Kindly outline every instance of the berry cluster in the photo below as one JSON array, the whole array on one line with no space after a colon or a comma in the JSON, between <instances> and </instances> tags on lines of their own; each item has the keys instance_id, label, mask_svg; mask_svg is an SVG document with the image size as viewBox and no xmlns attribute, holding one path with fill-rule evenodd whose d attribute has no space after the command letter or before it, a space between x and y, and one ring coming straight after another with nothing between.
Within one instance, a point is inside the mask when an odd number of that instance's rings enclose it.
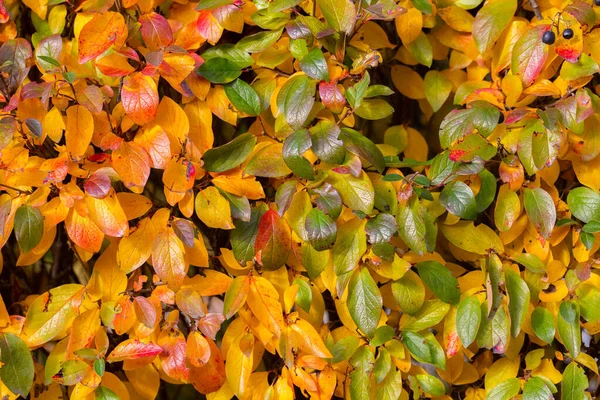
<instances>
[{"instance_id":1,"label":"berry cluster","mask_svg":"<svg viewBox=\"0 0 600 400\"><path fill-rule=\"evenodd\" d=\"M543 43L550 45L554 43L556 39L556 37L555 33L551 30L547 31L543 34L542 39ZM568 40L572 39L574 35L574 31L570 28L566 28L562 33L563 38ZM600 4L600 0L595 0L596 4Z\"/></svg>"}]
</instances>

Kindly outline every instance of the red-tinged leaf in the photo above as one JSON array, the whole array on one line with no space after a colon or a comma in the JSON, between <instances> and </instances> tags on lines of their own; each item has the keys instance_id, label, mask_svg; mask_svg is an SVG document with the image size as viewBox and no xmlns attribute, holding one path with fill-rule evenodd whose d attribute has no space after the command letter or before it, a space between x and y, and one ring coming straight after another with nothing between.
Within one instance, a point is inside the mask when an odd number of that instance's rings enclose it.
<instances>
[{"instance_id":1,"label":"red-tinged leaf","mask_svg":"<svg viewBox=\"0 0 600 400\"><path fill-rule=\"evenodd\" d=\"M28 61L33 55L30 43L26 40L22 38L7 40L0 48L0 72L6 77L0 81L0 86L3 94L13 94L28 75L30 68Z\"/></svg>"},{"instance_id":2,"label":"red-tinged leaf","mask_svg":"<svg viewBox=\"0 0 600 400\"><path fill-rule=\"evenodd\" d=\"M156 308L147 298L140 296L134 298L134 308L137 319L144 325L149 328L154 327L157 321L157 315Z\"/></svg>"},{"instance_id":3,"label":"red-tinged leaf","mask_svg":"<svg viewBox=\"0 0 600 400\"><path fill-rule=\"evenodd\" d=\"M173 40L173 33L167 20L162 16L154 12L142 15L139 20L141 24L140 32L146 46L152 50L158 50L171 44Z\"/></svg>"},{"instance_id":4,"label":"red-tinged leaf","mask_svg":"<svg viewBox=\"0 0 600 400\"><path fill-rule=\"evenodd\" d=\"M340 86L336 83L329 83L323 82L319 84L319 95L323 104L326 108L330 109L333 113L341 113L346 103L345 97L341 91Z\"/></svg>"},{"instance_id":5,"label":"red-tinged leaf","mask_svg":"<svg viewBox=\"0 0 600 400\"><path fill-rule=\"evenodd\" d=\"M200 367L191 366L189 372L189 381L199 393L206 394L215 392L221 388L226 380L225 365L222 353L213 340L207 339L210 347L210 351L211 355L209 361L204 365Z\"/></svg>"},{"instance_id":6,"label":"red-tinged leaf","mask_svg":"<svg viewBox=\"0 0 600 400\"><path fill-rule=\"evenodd\" d=\"M118 174L123 184L133 192L138 194L142 193L150 174L150 157L144 148L140 145L134 142L123 142L119 148L112 153L112 161L114 169Z\"/></svg>"},{"instance_id":7,"label":"red-tinged leaf","mask_svg":"<svg viewBox=\"0 0 600 400\"><path fill-rule=\"evenodd\" d=\"M123 107L126 113L134 123L141 125L151 122L155 117L157 113L159 103L159 99L156 82L150 77L138 72L128 76L123 79L123 85L121 93Z\"/></svg>"},{"instance_id":8,"label":"red-tinged leaf","mask_svg":"<svg viewBox=\"0 0 600 400\"><path fill-rule=\"evenodd\" d=\"M542 70L548 55L548 48L550 47L542 42L542 37L545 32L551 30L551 25L537 25L527 30L523 36L518 40L513 49L512 58L512 72L522 78L524 86L529 86L535 80Z\"/></svg>"},{"instance_id":9,"label":"red-tinged leaf","mask_svg":"<svg viewBox=\"0 0 600 400\"><path fill-rule=\"evenodd\" d=\"M570 26L574 33L573 37L569 39L566 39L561 35L558 36L554 47L556 54L571 63L576 63L579 59L583 50L583 42L582 31L578 23L576 22Z\"/></svg>"},{"instance_id":10,"label":"red-tinged leaf","mask_svg":"<svg viewBox=\"0 0 600 400\"><path fill-rule=\"evenodd\" d=\"M124 18L121 13L113 12L104 12L106 13L97 14L85 25L79 34L78 48L79 54L79 63L83 64L97 57L106 51L113 43L117 47L121 47L125 43L128 33Z\"/></svg>"},{"instance_id":11,"label":"red-tinged leaf","mask_svg":"<svg viewBox=\"0 0 600 400\"><path fill-rule=\"evenodd\" d=\"M144 343L137 339L129 339L116 346L106 359L109 362L114 362L123 361L129 359L137 359L147 357L153 357L162 353L162 347L151 342L149 343Z\"/></svg>"},{"instance_id":12,"label":"red-tinged leaf","mask_svg":"<svg viewBox=\"0 0 600 400\"><path fill-rule=\"evenodd\" d=\"M94 253L99 251L104 238L104 234L88 216L83 216L75 209L71 209L65 221L65 227L69 237L76 245L87 251Z\"/></svg>"},{"instance_id":13,"label":"red-tinged leaf","mask_svg":"<svg viewBox=\"0 0 600 400\"><path fill-rule=\"evenodd\" d=\"M0 23L4 24L5 23L9 20L10 16L8 13L4 4L4 0L0 0Z\"/></svg>"},{"instance_id":14,"label":"red-tinged leaf","mask_svg":"<svg viewBox=\"0 0 600 400\"><path fill-rule=\"evenodd\" d=\"M171 225L174 231L177 236L187 247L192 248L194 247L195 230L193 224L189 220L181 219L176 219Z\"/></svg>"},{"instance_id":15,"label":"red-tinged leaf","mask_svg":"<svg viewBox=\"0 0 600 400\"><path fill-rule=\"evenodd\" d=\"M205 365L210 360L211 354L210 344L209 344L208 340L197 331L194 331L188 336L186 353L187 359L190 364L195 367L201 367Z\"/></svg>"},{"instance_id":16,"label":"red-tinged leaf","mask_svg":"<svg viewBox=\"0 0 600 400\"><path fill-rule=\"evenodd\" d=\"M111 188L111 181L107 174L102 172L96 171L85 181L84 186L84 190L91 196L98 199L102 199L106 197L109 193Z\"/></svg>"},{"instance_id":17,"label":"red-tinged leaf","mask_svg":"<svg viewBox=\"0 0 600 400\"><path fill-rule=\"evenodd\" d=\"M206 336L216 341L216 336L218 332L221 328L221 324L224 322L225 318L221 313L209 313L198 320L198 329Z\"/></svg>"},{"instance_id":18,"label":"red-tinged leaf","mask_svg":"<svg viewBox=\"0 0 600 400\"><path fill-rule=\"evenodd\" d=\"M111 189L109 195L102 199L95 198L91 196L86 196L85 200L88 210L88 215L106 236L119 237L127 236L129 232L129 226L127 218L116 196L114 189Z\"/></svg>"},{"instance_id":19,"label":"red-tinged leaf","mask_svg":"<svg viewBox=\"0 0 600 400\"><path fill-rule=\"evenodd\" d=\"M204 39L206 39L210 44L214 45L220 39L223 32L223 27L219 23L210 10L204 10L199 13L196 26L198 31Z\"/></svg>"},{"instance_id":20,"label":"red-tinged leaf","mask_svg":"<svg viewBox=\"0 0 600 400\"><path fill-rule=\"evenodd\" d=\"M168 284L172 288L178 288L182 284L186 274L186 266L184 256L184 249L182 241L176 235L172 228L160 232L154 242L154 246L152 252L152 263L155 271L162 281Z\"/></svg>"},{"instance_id":21,"label":"red-tinged leaf","mask_svg":"<svg viewBox=\"0 0 600 400\"><path fill-rule=\"evenodd\" d=\"M134 141L142 146L150 156L151 163L150 167L157 169L165 169L171 157L171 150L169 138L166 132L158 125L154 124L151 124L146 126L136 134Z\"/></svg>"},{"instance_id":22,"label":"red-tinged leaf","mask_svg":"<svg viewBox=\"0 0 600 400\"><path fill-rule=\"evenodd\" d=\"M248 276L239 276L232 281L225 295L223 313L227 319L231 318L246 302L250 287L250 280Z\"/></svg>"},{"instance_id":23,"label":"red-tinged leaf","mask_svg":"<svg viewBox=\"0 0 600 400\"><path fill-rule=\"evenodd\" d=\"M262 217L258 226L258 231L254 247L257 258L265 270L277 270L285 264L291 251L291 242L292 244L291 230L286 221L282 219L274 210L268 210Z\"/></svg>"},{"instance_id":24,"label":"red-tinged leaf","mask_svg":"<svg viewBox=\"0 0 600 400\"><path fill-rule=\"evenodd\" d=\"M158 344L163 348L163 352L160 354L161 366L165 374L172 379L183 382L187 382L190 371L186 364L186 354L187 346L186 339L180 331L171 329L167 329L162 331L158 340Z\"/></svg>"}]
</instances>

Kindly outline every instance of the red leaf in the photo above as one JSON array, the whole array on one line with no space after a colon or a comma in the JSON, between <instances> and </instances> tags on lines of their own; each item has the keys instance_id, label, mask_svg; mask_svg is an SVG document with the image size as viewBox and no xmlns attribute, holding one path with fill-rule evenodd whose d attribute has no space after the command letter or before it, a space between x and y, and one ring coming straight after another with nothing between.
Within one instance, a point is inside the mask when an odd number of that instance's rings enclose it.
<instances>
[{"instance_id":1,"label":"red leaf","mask_svg":"<svg viewBox=\"0 0 600 400\"><path fill-rule=\"evenodd\" d=\"M140 32L146 46L152 50L158 50L171 44L173 40L173 34L170 26L167 20L162 16L154 12L153 13L142 15L139 20L141 24Z\"/></svg>"},{"instance_id":2,"label":"red leaf","mask_svg":"<svg viewBox=\"0 0 600 400\"><path fill-rule=\"evenodd\" d=\"M268 210L262 217L259 223L257 236L255 243L255 250L258 259L265 270L276 270L285 264L291 251L291 231L289 225L273 210Z\"/></svg>"},{"instance_id":3,"label":"red leaf","mask_svg":"<svg viewBox=\"0 0 600 400\"><path fill-rule=\"evenodd\" d=\"M109 193L111 186L111 179L105 174L97 171L93 174L85 181L84 186L85 191L91 196L95 198L101 199L106 197Z\"/></svg>"},{"instance_id":4,"label":"red leaf","mask_svg":"<svg viewBox=\"0 0 600 400\"><path fill-rule=\"evenodd\" d=\"M137 359L145 357L153 357L163 352L163 348L158 345L153 343L144 343L136 339L129 339L117 345L107 358L107 362L112 362L123 361L127 359Z\"/></svg>"}]
</instances>

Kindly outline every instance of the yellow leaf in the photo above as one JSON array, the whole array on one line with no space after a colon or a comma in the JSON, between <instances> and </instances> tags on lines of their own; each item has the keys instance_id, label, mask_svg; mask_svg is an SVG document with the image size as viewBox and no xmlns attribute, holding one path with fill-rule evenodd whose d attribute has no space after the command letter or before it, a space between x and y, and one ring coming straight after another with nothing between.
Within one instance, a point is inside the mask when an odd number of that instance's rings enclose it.
<instances>
[{"instance_id":1,"label":"yellow leaf","mask_svg":"<svg viewBox=\"0 0 600 400\"><path fill-rule=\"evenodd\" d=\"M491 367L487 371L485 375L485 387L488 392L500 383L508 379L514 378L517 376L519 369L520 358L517 358L517 360L513 361L507 358L502 358L493 363Z\"/></svg>"},{"instance_id":2,"label":"yellow leaf","mask_svg":"<svg viewBox=\"0 0 600 400\"><path fill-rule=\"evenodd\" d=\"M167 134L172 143L182 143L186 137L190 132L190 124L188 120L188 117L182 108L178 104L168 97L164 96L160 102L156 118L154 122L162 128Z\"/></svg>"},{"instance_id":3,"label":"yellow leaf","mask_svg":"<svg viewBox=\"0 0 600 400\"><path fill-rule=\"evenodd\" d=\"M138 395L145 400L154 400L157 396L161 381L158 373L153 365L147 365L145 366L131 370L125 370L125 374Z\"/></svg>"},{"instance_id":4,"label":"yellow leaf","mask_svg":"<svg viewBox=\"0 0 600 400\"><path fill-rule=\"evenodd\" d=\"M276 337L280 336L282 328L284 324L281 305L279 301L279 294L268 280L262 277L251 277L250 282L250 293L247 300L248 306L257 319L269 329Z\"/></svg>"},{"instance_id":5,"label":"yellow leaf","mask_svg":"<svg viewBox=\"0 0 600 400\"><path fill-rule=\"evenodd\" d=\"M149 218L144 218L139 224L136 230L128 236L120 240L118 245L117 262L123 272L129 273L140 267L152 254L153 243L158 233Z\"/></svg>"},{"instance_id":6,"label":"yellow leaf","mask_svg":"<svg viewBox=\"0 0 600 400\"><path fill-rule=\"evenodd\" d=\"M409 8L406 13L404 13L396 17L395 24L397 32L404 45L407 45L411 43L421 34L423 26L423 16L422 12L415 8Z\"/></svg>"},{"instance_id":7,"label":"yellow leaf","mask_svg":"<svg viewBox=\"0 0 600 400\"><path fill-rule=\"evenodd\" d=\"M81 158L87 150L92 138L94 129L94 120L92 115L88 109L80 105L67 108L66 143L67 150L71 157L77 160Z\"/></svg>"},{"instance_id":8,"label":"yellow leaf","mask_svg":"<svg viewBox=\"0 0 600 400\"><path fill-rule=\"evenodd\" d=\"M219 192L215 187L211 186L203 190L200 190L196 197L195 204L195 211L201 221L209 227L223 229L231 229L235 228L231 216L230 204Z\"/></svg>"},{"instance_id":9,"label":"yellow leaf","mask_svg":"<svg viewBox=\"0 0 600 400\"><path fill-rule=\"evenodd\" d=\"M254 336L251 332L237 339L230 347L227 353L226 359L227 361L225 365L227 380L235 395L241 399L247 387L253 365L254 340Z\"/></svg>"},{"instance_id":10,"label":"yellow leaf","mask_svg":"<svg viewBox=\"0 0 600 400\"><path fill-rule=\"evenodd\" d=\"M67 346L67 359L72 359L76 357L73 353L78 350L89 347L91 344L101 323L100 316L100 311L98 307L94 307L75 318Z\"/></svg>"},{"instance_id":11,"label":"yellow leaf","mask_svg":"<svg viewBox=\"0 0 600 400\"><path fill-rule=\"evenodd\" d=\"M129 235L129 226L127 218L116 196L115 190L111 188L109 195L103 199L99 199L86 194L85 200L88 208L89 216L105 235L115 237L121 237Z\"/></svg>"},{"instance_id":12,"label":"yellow leaf","mask_svg":"<svg viewBox=\"0 0 600 400\"><path fill-rule=\"evenodd\" d=\"M213 148L214 136L212 129L212 114L206 101L196 100L185 106L184 111L186 116L186 120L189 120L189 133L188 137L191 142L198 150L202 154L207 150Z\"/></svg>"},{"instance_id":13,"label":"yellow leaf","mask_svg":"<svg viewBox=\"0 0 600 400\"><path fill-rule=\"evenodd\" d=\"M78 308L81 303L85 289L84 286L77 284L66 284L53 289L37 297L35 301L29 307L24 323L22 333L26 344L30 347L37 347L51 340L64 329L70 326L75 318Z\"/></svg>"},{"instance_id":14,"label":"yellow leaf","mask_svg":"<svg viewBox=\"0 0 600 400\"><path fill-rule=\"evenodd\" d=\"M172 288L178 288L183 282L187 272L187 266L184 257L184 247L182 242L176 235L172 228L168 229L158 234L153 244L152 257L152 263L155 271L162 281L168 284Z\"/></svg>"},{"instance_id":15,"label":"yellow leaf","mask_svg":"<svg viewBox=\"0 0 600 400\"><path fill-rule=\"evenodd\" d=\"M117 198L128 220L136 219L144 215L152 206L152 202L146 197L138 194L126 192L117 192Z\"/></svg>"},{"instance_id":16,"label":"yellow leaf","mask_svg":"<svg viewBox=\"0 0 600 400\"><path fill-rule=\"evenodd\" d=\"M186 278L181 288L190 288L198 292L202 296L216 296L225 293L231 284L232 280L229 276L221 272L210 269L205 269L200 276L200 274L196 275L191 278Z\"/></svg>"}]
</instances>

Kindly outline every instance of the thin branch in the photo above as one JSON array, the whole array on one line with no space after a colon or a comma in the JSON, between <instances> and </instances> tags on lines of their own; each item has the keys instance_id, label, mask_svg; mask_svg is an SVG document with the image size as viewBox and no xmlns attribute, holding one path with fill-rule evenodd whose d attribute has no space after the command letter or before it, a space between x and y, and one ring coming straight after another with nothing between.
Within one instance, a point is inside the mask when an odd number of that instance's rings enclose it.
<instances>
[{"instance_id":1,"label":"thin branch","mask_svg":"<svg viewBox=\"0 0 600 400\"><path fill-rule=\"evenodd\" d=\"M536 17L538 20L542 20L543 19L538 3L537 5L537 0L529 0L531 6L534 13L535 13Z\"/></svg>"}]
</instances>

